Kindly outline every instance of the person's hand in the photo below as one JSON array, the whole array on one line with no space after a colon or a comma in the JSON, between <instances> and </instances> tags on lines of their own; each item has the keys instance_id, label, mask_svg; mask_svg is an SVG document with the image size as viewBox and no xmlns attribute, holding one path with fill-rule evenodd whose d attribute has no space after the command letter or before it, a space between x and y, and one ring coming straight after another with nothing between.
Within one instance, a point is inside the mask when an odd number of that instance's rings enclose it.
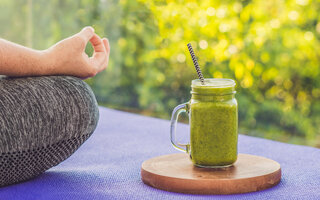
<instances>
[{"instance_id":1,"label":"person's hand","mask_svg":"<svg viewBox=\"0 0 320 200\"><path fill-rule=\"evenodd\" d=\"M105 69L108 65L109 56L110 50L109 41L105 38L101 39L98 35L94 33L94 29L91 27L85 27L78 33L57 43L55 45L44 51L46 56L45 56L48 61L48 65L46 74L65 75L70 75L82 78L83 79L94 76L98 73ZM88 42L92 44L94 51L92 57L88 57L88 56L85 52L85 48Z\"/></svg>"}]
</instances>

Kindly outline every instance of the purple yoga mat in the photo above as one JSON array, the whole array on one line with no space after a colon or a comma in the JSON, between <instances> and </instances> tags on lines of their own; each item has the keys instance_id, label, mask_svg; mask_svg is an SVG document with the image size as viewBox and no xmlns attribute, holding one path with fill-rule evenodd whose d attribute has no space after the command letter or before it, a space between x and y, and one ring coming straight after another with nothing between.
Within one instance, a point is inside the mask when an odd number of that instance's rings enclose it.
<instances>
[{"instance_id":1,"label":"purple yoga mat","mask_svg":"<svg viewBox=\"0 0 320 200\"><path fill-rule=\"evenodd\" d=\"M239 137L239 152L267 157L280 163L282 168L282 179L279 185L269 189L252 193L232 195L192 195L175 193L158 190L143 184L140 177L140 168L143 161L156 156L178 152L171 145L169 139L169 121L142 116L100 107L100 121L95 133L67 160L30 181L6 187L0 189L0 199L28 200L41 199L49 200L54 199L82 200L87 199L157 199L161 200L170 199L232 199L237 200L246 199L320 199L320 150L310 147L287 144L269 140L241 135ZM188 125L178 124L178 132L188 132Z\"/></svg>"}]
</instances>

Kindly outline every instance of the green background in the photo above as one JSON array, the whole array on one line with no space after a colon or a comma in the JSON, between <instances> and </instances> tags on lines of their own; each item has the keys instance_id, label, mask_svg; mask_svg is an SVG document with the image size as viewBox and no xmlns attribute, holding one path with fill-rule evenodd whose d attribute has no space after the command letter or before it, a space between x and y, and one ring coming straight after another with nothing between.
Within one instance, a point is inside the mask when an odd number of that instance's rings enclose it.
<instances>
[{"instance_id":1,"label":"green background","mask_svg":"<svg viewBox=\"0 0 320 200\"><path fill-rule=\"evenodd\" d=\"M24 45L37 49L46 49L58 41L79 31L83 26L92 25L98 34L109 38L111 45L110 63L108 69L93 78L86 80L92 87L100 105L133 112L169 119L173 107L190 99L190 80L197 78L186 44L191 41L205 77L226 78L236 79L237 85L237 97L239 104L239 124L241 133L283 141L320 147L320 70L319 66L320 54L320 2L308 0L232 1L228 0L202 1L100 0L49 0L0 0L0 37ZM88 45L87 51L90 55L93 49Z\"/></svg>"}]
</instances>

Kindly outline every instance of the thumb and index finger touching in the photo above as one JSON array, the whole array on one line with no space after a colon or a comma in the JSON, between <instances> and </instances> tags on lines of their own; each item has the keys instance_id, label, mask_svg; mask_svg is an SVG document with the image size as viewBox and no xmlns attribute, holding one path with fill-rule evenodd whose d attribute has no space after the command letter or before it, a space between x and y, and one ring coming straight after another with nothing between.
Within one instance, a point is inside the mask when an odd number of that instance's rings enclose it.
<instances>
[{"instance_id":1,"label":"thumb and index finger touching","mask_svg":"<svg viewBox=\"0 0 320 200\"><path fill-rule=\"evenodd\" d=\"M110 48L108 40L105 38L101 39L95 32L94 34L94 29L91 27L85 27L78 33L80 37L82 37L85 41L85 43L88 43L90 41L94 49L94 53L92 57L90 59L92 63L93 64L98 67L103 66L105 61L107 65L109 53L110 52Z\"/></svg>"},{"instance_id":2,"label":"thumb and index finger touching","mask_svg":"<svg viewBox=\"0 0 320 200\"><path fill-rule=\"evenodd\" d=\"M79 36L85 40L85 42L87 42L91 39L94 34L94 29L92 27L88 26L86 27L84 27L78 34Z\"/></svg>"}]
</instances>

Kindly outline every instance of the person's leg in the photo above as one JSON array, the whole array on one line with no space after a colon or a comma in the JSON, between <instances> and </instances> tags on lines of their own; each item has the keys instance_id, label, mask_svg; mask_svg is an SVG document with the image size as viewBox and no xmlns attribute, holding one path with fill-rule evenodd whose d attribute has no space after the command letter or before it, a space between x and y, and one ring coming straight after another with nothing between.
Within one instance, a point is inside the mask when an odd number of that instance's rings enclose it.
<instances>
[{"instance_id":1,"label":"person's leg","mask_svg":"<svg viewBox=\"0 0 320 200\"><path fill-rule=\"evenodd\" d=\"M67 158L78 149L81 144L92 134L96 127L98 121L99 115L97 103L93 93L88 85L78 78L66 76L45 76L41 77L17 78L4 78L0 79L0 186L3 186L27 180L38 175L48 169L58 164Z\"/></svg>"}]
</instances>

